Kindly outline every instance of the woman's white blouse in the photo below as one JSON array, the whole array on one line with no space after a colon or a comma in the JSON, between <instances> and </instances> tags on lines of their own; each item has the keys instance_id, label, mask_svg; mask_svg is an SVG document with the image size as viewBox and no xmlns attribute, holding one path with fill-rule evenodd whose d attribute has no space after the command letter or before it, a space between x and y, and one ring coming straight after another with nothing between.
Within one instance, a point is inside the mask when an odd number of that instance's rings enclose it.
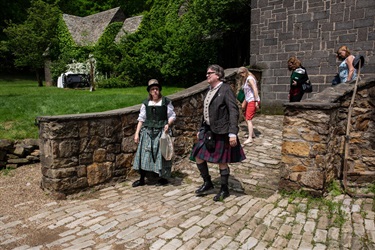
<instances>
[{"instance_id":1,"label":"woman's white blouse","mask_svg":"<svg viewBox=\"0 0 375 250\"><path fill-rule=\"evenodd\" d=\"M176 115L174 111L174 105L173 107L172 102L171 100L167 106L167 111L168 121L172 119L173 121L176 119ZM140 112L139 116L137 120L143 122L146 120L146 105L142 104L140 111ZM148 103L149 106L161 106L162 104L162 99L160 99L160 101L156 103L155 102L150 100Z\"/></svg>"}]
</instances>

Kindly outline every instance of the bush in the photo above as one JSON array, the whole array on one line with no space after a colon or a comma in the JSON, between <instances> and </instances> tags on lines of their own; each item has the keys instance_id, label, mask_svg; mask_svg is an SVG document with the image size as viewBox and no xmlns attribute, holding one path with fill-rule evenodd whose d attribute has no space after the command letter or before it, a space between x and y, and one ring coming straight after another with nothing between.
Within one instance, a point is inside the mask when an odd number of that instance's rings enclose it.
<instances>
[{"instance_id":1,"label":"bush","mask_svg":"<svg viewBox=\"0 0 375 250\"><path fill-rule=\"evenodd\" d=\"M97 87L102 88L120 88L131 87L131 84L128 82L124 80L122 80L118 78L109 78L107 79L103 79L97 82L96 85Z\"/></svg>"}]
</instances>

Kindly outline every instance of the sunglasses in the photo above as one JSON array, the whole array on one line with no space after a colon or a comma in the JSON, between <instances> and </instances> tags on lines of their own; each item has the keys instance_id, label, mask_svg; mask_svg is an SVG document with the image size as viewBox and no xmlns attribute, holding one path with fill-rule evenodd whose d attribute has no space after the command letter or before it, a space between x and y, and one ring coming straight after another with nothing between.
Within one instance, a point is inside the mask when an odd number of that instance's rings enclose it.
<instances>
[{"instance_id":1,"label":"sunglasses","mask_svg":"<svg viewBox=\"0 0 375 250\"><path fill-rule=\"evenodd\" d=\"M206 75L216 74L215 73L217 72L207 72Z\"/></svg>"}]
</instances>

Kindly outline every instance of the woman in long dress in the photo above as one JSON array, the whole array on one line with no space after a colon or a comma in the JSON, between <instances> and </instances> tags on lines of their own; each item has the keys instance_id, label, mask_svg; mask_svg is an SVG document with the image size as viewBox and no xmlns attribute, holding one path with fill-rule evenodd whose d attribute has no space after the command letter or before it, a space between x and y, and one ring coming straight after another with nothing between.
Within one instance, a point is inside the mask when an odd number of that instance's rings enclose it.
<instances>
[{"instance_id":1,"label":"woman in long dress","mask_svg":"<svg viewBox=\"0 0 375 250\"><path fill-rule=\"evenodd\" d=\"M163 157L159 148L159 141L163 131L170 134L170 128L176 118L176 115L171 100L161 95L162 87L156 79L151 79L148 83L147 91L149 92L149 98L143 101L138 119L138 123L134 137L134 140L138 145L137 151L134 159L133 168L138 171L140 175L140 179L134 182L131 186L136 187L145 185L145 179L147 171L153 172L159 175L158 185L167 185L171 172L172 160L167 161Z\"/></svg>"}]
</instances>

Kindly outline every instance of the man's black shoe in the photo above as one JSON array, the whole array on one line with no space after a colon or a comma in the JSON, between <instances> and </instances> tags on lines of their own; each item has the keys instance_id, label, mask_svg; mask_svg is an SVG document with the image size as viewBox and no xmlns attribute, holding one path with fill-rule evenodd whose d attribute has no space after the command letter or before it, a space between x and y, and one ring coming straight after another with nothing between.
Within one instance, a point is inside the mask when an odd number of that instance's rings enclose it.
<instances>
[{"instance_id":1,"label":"man's black shoe","mask_svg":"<svg viewBox=\"0 0 375 250\"><path fill-rule=\"evenodd\" d=\"M209 181L205 181L203 185L195 191L196 194L201 195L205 193L205 192L214 188L214 186L212 182L211 181L210 179Z\"/></svg>"},{"instance_id":2,"label":"man's black shoe","mask_svg":"<svg viewBox=\"0 0 375 250\"><path fill-rule=\"evenodd\" d=\"M222 185L220 191L217 195L215 195L213 199L215 202L218 201L223 201L225 198L229 197L230 193L229 195L229 190L227 185Z\"/></svg>"}]
</instances>

